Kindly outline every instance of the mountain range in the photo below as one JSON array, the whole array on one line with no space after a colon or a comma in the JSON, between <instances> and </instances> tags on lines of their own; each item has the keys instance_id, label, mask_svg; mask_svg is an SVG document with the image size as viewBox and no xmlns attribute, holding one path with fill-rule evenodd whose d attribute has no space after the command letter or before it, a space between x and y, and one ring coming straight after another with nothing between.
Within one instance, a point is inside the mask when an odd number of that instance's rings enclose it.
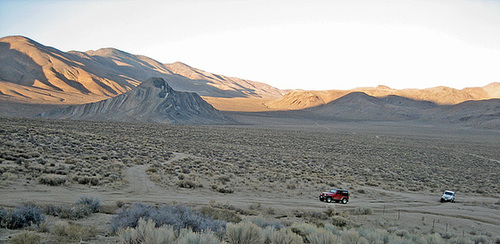
<instances>
[{"instance_id":1,"label":"mountain range","mask_svg":"<svg viewBox=\"0 0 500 244\"><path fill-rule=\"evenodd\" d=\"M483 87L472 87L459 90L447 87L438 87L423 89L395 89L385 86L358 88L347 90L310 91L300 90L281 90L264 83L210 73L179 62L168 64L164 64L145 56L132 54L112 48L106 48L87 52L72 51L64 52L52 47L46 46L23 36L8 36L0 39L0 103L0 116L27 116L40 113L44 116L77 119L97 119L116 118L116 120L129 120L172 123L203 123L203 117L207 116L206 123L227 123L232 120L218 111L247 112L262 112L286 117L287 111L303 111L306 116L312 115L331 120L393 121L428 121L434 123L444 123L485 128L499 128L500 106L497 98L500 98L500 83L492 83ZM137 94L143 94L145 89L150 91L158 88L147 84L152 76L165 81L165 88L168 94L179 94L180 100L169 100L169 103L180 102L187 104L177 107L190 112L176 118L171 112L165 113L167 105L157 96L146 96L153 101L143 99ZM136 111L126 110L130 105L141 109ZM198 96L191 93L199 94L208 104L202 104ZM203 112L197 112L192 108L204 108ZM139 100L146 104L137 103Z\"/></svg>"},{"instance_id":2,"label":"mountain range","mask_svg":"<svg viewBox=\"0 0 500 244\"><path fill-rule=\"evenodd\" d=\"M105 48L94 51L81 52L75 51L64 52L54 48L45 46L31 39L20 36L8 36L0 39L0 95L5 99L27 103L48 104L80 104L103 100L123 93L130 90L145 80L152 77L159 77L166 80L174 90L195 92L202 96L206 96L218 98L252 98L273 99L281 97L280 90L266 84L247 80L208 73L179 62L171 64L162 64L150 58L140 55L135 55L112 48Z\"/></svg>"},{"instance_id":3,"label":"mountain range","mask_svg":"<svg viewBox=\"0 0 500 244\"><path fill-rule=\"evenodd\" d=\"M496 82L483 87L475 87L465 88L461 90L442 86L432 88L420 89L404 89L400 90L381 85L376 87L355 88L350 90L305 91L303 90L294 90L285 94L283 97L265 103L266 106L273 110L296 110L324 105L350 93L356 92L360 92L377 97L384 97L394 95L408 98L416 100L427 101L442 105L450 105L472 100L482 100L500 98L500 83Z\"/></svg>"}]
</instances>

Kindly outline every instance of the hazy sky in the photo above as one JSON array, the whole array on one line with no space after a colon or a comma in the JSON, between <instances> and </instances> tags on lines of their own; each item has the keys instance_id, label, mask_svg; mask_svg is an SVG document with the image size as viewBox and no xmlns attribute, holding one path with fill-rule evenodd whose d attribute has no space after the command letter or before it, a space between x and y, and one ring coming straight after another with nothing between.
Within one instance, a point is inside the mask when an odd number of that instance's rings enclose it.
<instances>
[{"instance_id":1,"label":"hazy sky","mask_svg":"<svg viewBox=\"0 0 500 244\"><path fill-rule=\"evenodd\" d=\"M197 68L215 73L263 82L282 89L346 89L363 86L387 85L394 88L424 88L442 85L458 88L485 85L492 82L500 82L500 0L302 0L167 0L163 1L137 0L0 0L0 37L11 35L24 35L45 45L52 46L64 51L75 50L82 51L113 47L135 54L142 54L164 63L180 61Z\"/></svg>"}]
</instances>

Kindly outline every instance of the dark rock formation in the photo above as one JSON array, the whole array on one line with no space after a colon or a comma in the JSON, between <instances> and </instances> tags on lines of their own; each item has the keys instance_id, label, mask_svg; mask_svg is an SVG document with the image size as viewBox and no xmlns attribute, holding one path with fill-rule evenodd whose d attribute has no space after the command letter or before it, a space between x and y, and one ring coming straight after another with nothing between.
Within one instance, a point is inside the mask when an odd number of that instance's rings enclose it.
<instances>
[{"instance_id":1,"label":"dark rock formation","mask_svg":"<svg viewBox=\"0 0 500 244\"><path fill-rule=\"evenodd\" d=\"M166 123L177 124L226 124L235 123L232 119L228 117L203 100L198 94L187 92L178 92L174 90L161 78L150 78L142 83L137 87L130 91L115 97L97 102L80 105L75 105L60 109L42 113L35 117L65 119L88 120L118 121Z\"/></svg>"}]
</instances>

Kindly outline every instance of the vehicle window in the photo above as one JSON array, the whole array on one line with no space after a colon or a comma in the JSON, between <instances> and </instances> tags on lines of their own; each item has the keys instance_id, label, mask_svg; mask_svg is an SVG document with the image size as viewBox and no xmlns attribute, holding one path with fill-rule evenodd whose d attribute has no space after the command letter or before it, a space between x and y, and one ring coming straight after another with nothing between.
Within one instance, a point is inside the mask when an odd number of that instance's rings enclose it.
<instances>
[{"instance_id":1,"label":"vehicle window","mask_svg":"<svg viewBox=\"0 0 500 244\"><path fill-rule=\"evenodd\" d=\"M447 195L450 195L451 197L452 193L450 192L446 192L443 194Z\"/></svg>"}]
</instances>

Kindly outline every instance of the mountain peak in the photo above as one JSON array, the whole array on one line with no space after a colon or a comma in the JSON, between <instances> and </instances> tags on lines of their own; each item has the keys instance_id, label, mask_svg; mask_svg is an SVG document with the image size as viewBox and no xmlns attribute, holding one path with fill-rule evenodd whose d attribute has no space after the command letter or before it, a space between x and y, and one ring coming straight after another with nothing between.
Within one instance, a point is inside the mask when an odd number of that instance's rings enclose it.
<instances>
[{"instance_id":1,"label":"mountain peak","mask_svg":"<svg viewBox=\"0 0 500 244\"><path fill-rule=\"evenodd\" d=\"M0 37L0 42L19 42L34 43L38 44L37 42L27 37L19 35L14 35L16 36L8 36L1 38Z\"/></svg>"},{"instance_id":2,"label":"mountain peak","mask_svg":"<svg viewBox=\"0 0 500 244\"><path fill-rule=\"evenodd\" d=\"M171 64L171 65L175 67L179 67L192 68L192 67L182 62L178 61L175 62Z\"/></svg>"},{"instance_id":3,"label":"mountain peak","mask_svg":"<svg viewBox=\"0 0 500 244\"><path fill-rule=\"evenodd\" d=\"M375 88L378 89L390 90L393 89L388 86L384 85L379 85Z\"/></svg>"},{"instance_id":4,"label":"mountain peak","mask_svg":"<svg viewBox=\"0 0 500 244\"><path fill-rule=\"evenodd\" d=\"M132 54L126 52L115 48L111 48L109 47L107 48L101 48L97 50L89 50L85 52L87 54L91 56L102 56L106 57L119 56L131 56Z\"/></svg>"},{"instance_id":5,"label":"mountain peak","mask_svg":"<svg viewBox=\"0 0 500 244\"><path fill-rule=\"evenodd\" d=\"M137 88L147 88L145 89L151 88L160 90L161 91L157 94L160 98L164 98L168 95L167 94L175 92L168 84L163 78L156 77L152 77L141 83Z\"/></svg>"},{"instance_id":6,"label":"mountain peak","mask_svg":"<svg viewBox=\"0 0 500 244\"><path fill-rule=\"evenodd\" d=\"M150 78L140 84L139 87L150 87L152 86L157 88L164 89L168 87L169 87L166 81L162 78L157 77L153 77L151 78Z\"/></svg>"}]
</instances>

